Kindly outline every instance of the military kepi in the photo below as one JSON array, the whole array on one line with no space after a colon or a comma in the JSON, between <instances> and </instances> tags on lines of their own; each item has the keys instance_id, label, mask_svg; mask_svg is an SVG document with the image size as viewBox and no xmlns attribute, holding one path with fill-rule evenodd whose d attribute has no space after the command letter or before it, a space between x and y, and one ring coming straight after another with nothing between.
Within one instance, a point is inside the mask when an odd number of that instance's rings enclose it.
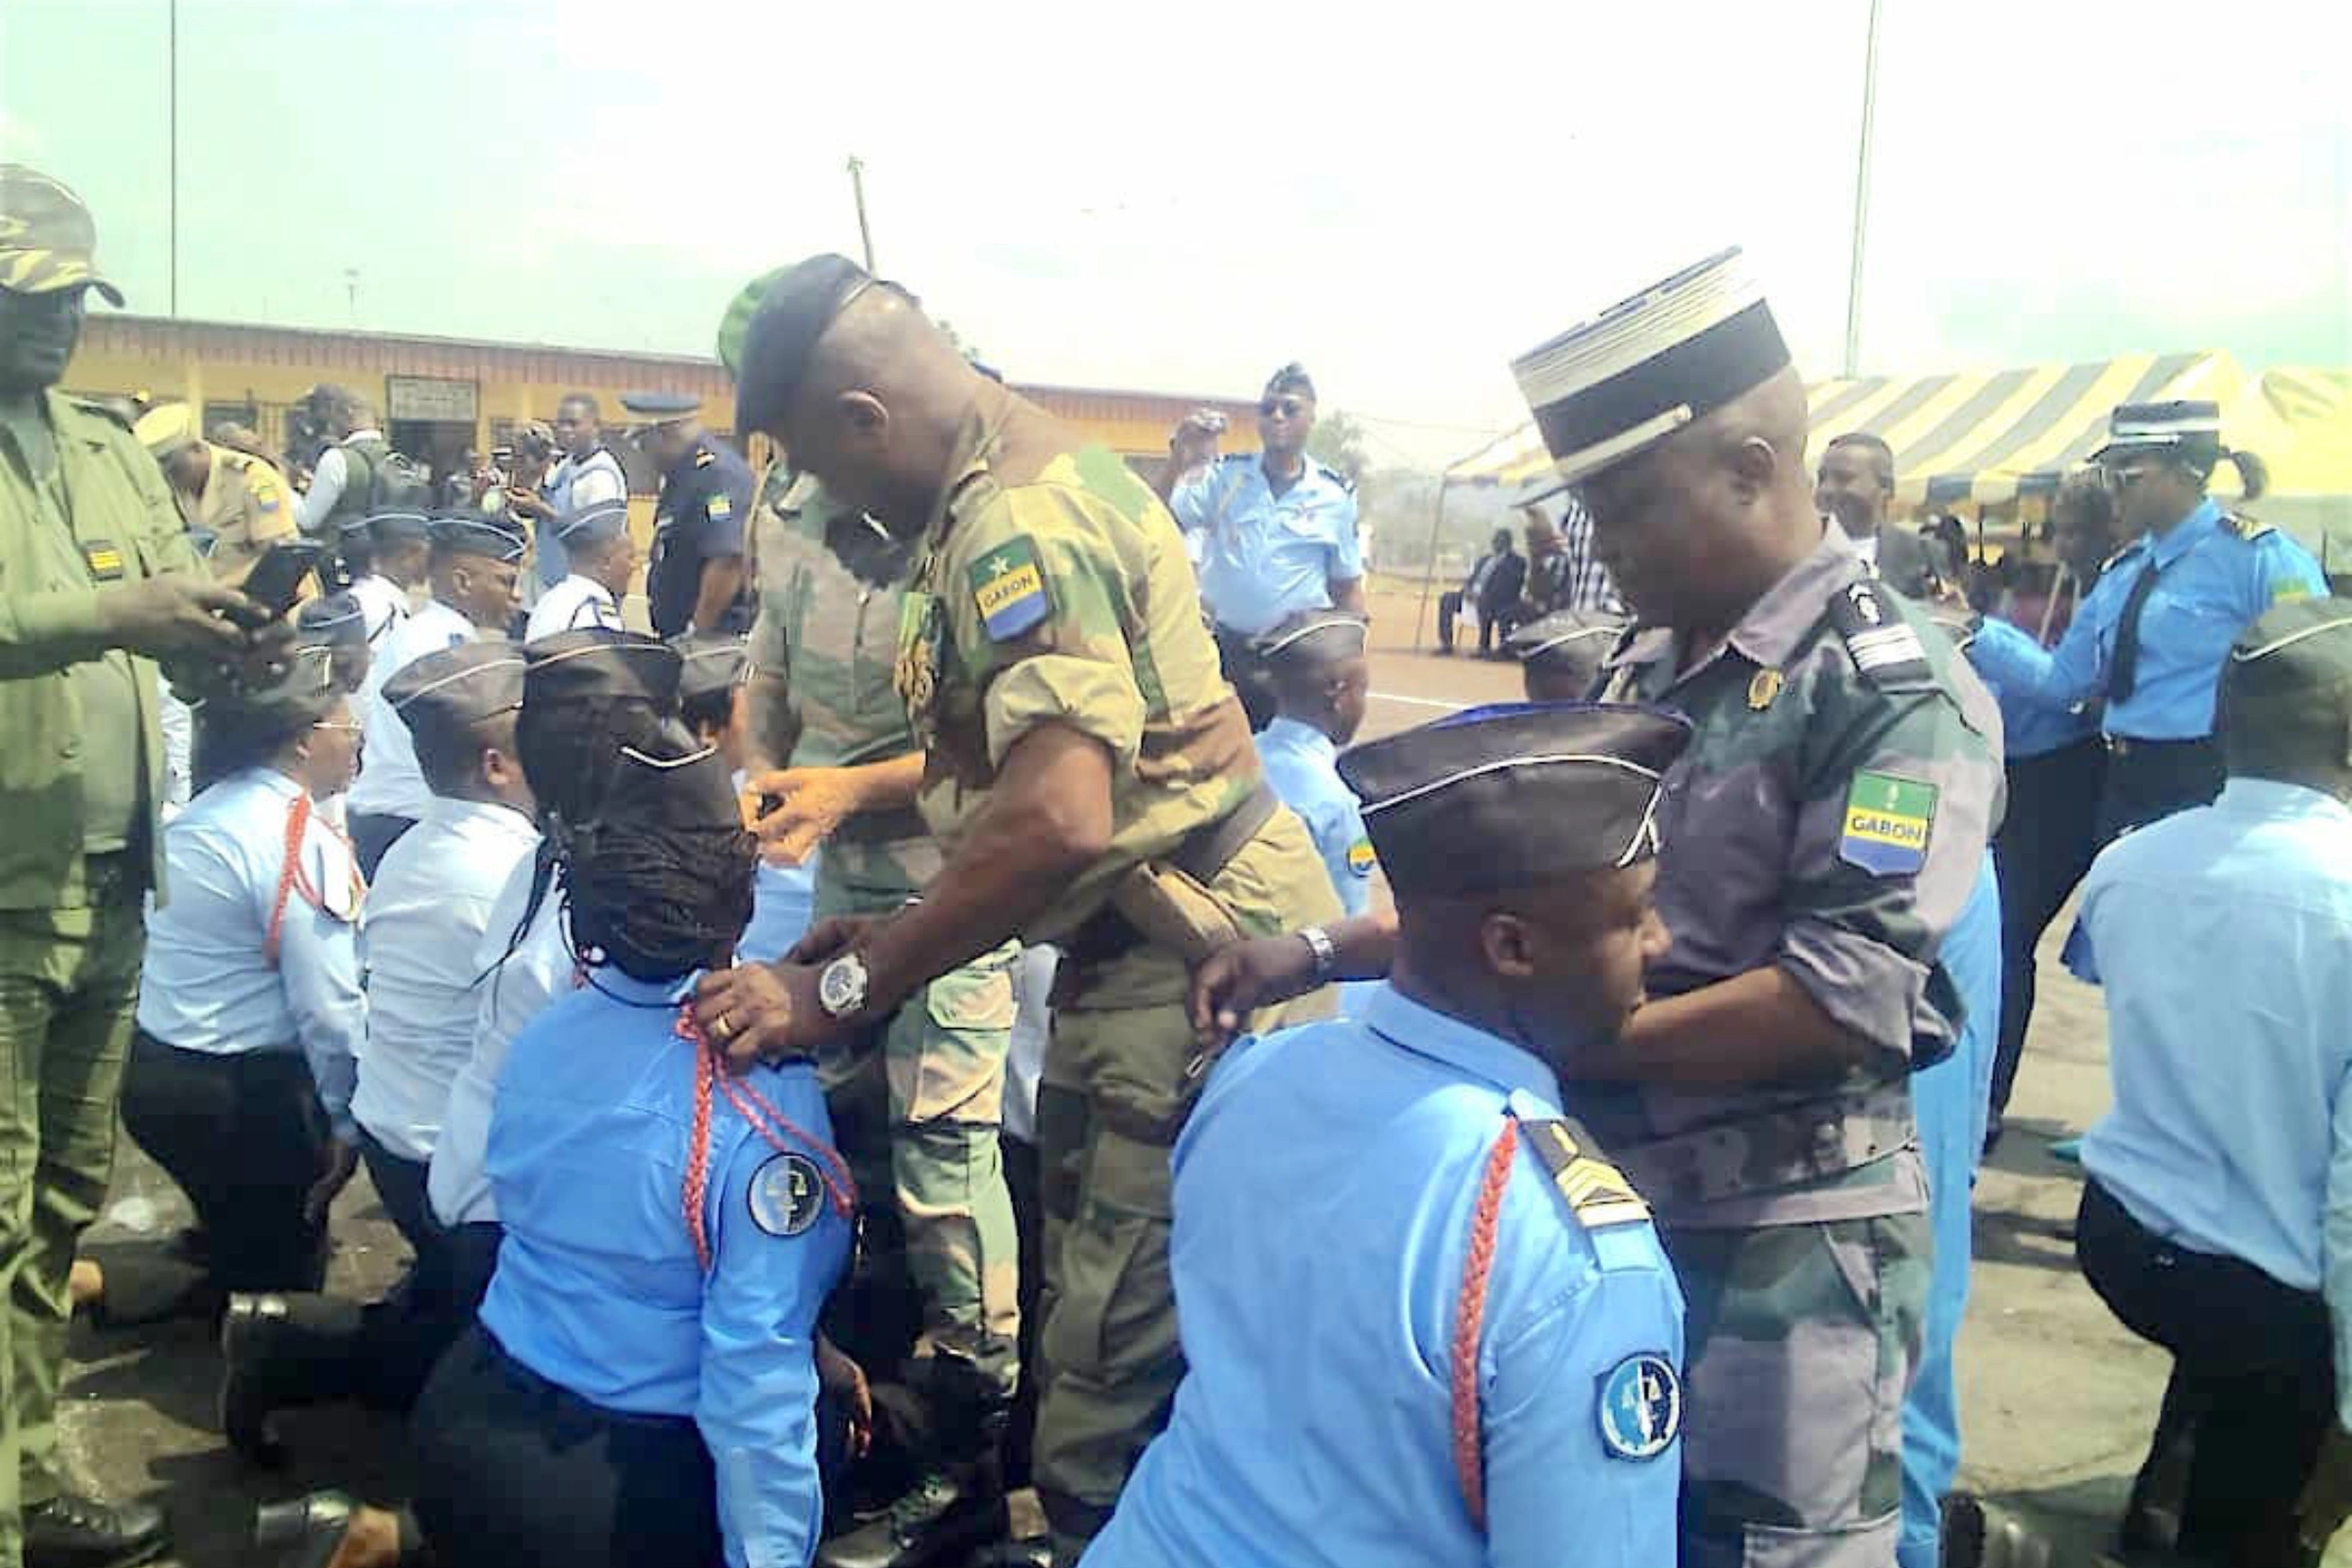
<instances>
[{"instance_id":1,"label":"military kepi","mask_svg":"<svg viewBox=\"0 0 2352 1568\"><path fill-rule=\"evenodd\" d=\"M1399 897L1483 893L1636 863L1658 850L1655 814L1664 776L1688 745L1692 730L1682 716L1646 706L1577 704L1503 704L1474 710L1352 748L1338 758L1338 772L1362 801L1362 815L1382 866Z\"/></svg>"},{"instance_id":2,"label":"military kepi","mask_svg":"<svg viewBox=\"0 0 2352 1568\"><path fill-rule=\"evenodd\" d=\"M186 403L172 403L157 406L139 417L133 427L133 435L157 462L162 463L197 443L200 438L194 410Z\"/></svg>"},{"instance_id":3,"label":"military kepi","mask_svg":"<svg viewBox=\"0 0 2352 1568\"><path fill-rule=\"evenodd\" d=\"M2309 732L2318 750L2342 746L2345 715L2352 708L2352 604L2341 598L2304 598L2277 603L2241 633L2231 651L2223 681L2220 721L2225 740L2231 731Z\"/></svg>"},{"instance_id":4,"label":"military kepi","mask_svg":"<svg viewBox=\"0 0 2352 1568\"><path fill-rule=\"evenodd\" d=\"M0 287L18 294L38 294L93 287L119 309L125 302L121 291L97 270L95 224L84 203L65 184L24 165L0 164Z\"/></svg>"},{"instance_id":5,"label":"military kepi","mask_svg":"<svg viewBox=\"0 0 2352 1568\"><path fill-rule=\"evenodd\" d=\"M652 425L671 423L690 418L701 411L701 400L690 394L653 391L625 393L618 399L625 411Z\"/></svg>"},{"instance_id":6,"label":"military kepi","mask_svg":"<svg viewBox=\"0 0 2352 1568\"><path fill-rule=\"evenodd\" d=\"M1574 482L1622 462L1743 395L1788 367L1791 358L1767 303L1737 247L1691 266L1515 360L1512 369L1562 478Z\"/></svg>"},{"instance_id":7,"label":"military kepi","mask_svg":"<svg viewBox=\"0 0 2352 1568\"><path fill-rule=\"evenodd\" d=\"M514 645L503 642L472 642L433 651L412 661L383 684L383 699L419 739L454 737L475 722L518 709L523 699L526 661Z\"/></svg>"}]
</instances>

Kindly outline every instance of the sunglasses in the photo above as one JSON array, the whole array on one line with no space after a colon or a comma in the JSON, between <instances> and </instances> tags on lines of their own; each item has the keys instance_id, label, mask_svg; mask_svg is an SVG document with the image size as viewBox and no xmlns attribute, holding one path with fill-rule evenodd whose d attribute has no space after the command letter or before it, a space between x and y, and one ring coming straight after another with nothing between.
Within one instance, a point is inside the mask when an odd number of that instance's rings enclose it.
<instances>
[{"instance_id":1,"label":"sunglasses","mask_svg":"<svg viewBox=\"0 0 2352 1568\"><path fill-rule=\"evenodd\" d=\"M1279 416L1286 418L1298 418L1304 411L1307 406L1303 400L1296 397L1262 399L1258 406L1258 413L1261 417L1271 418Z\"/></svg>"},{"instance_id":2,"label":"sunglasses","mask_svg":"<svg viewBox=\"0 0 2352 1568\"><path fill-rule=\"evenodd\" d=\"M2143 465L2127 467L2107 469L2108 486L2113 490L2120 493L2130 490L2141 480L2156 471L2156 466Z\"/></svg>"}]
</instances>

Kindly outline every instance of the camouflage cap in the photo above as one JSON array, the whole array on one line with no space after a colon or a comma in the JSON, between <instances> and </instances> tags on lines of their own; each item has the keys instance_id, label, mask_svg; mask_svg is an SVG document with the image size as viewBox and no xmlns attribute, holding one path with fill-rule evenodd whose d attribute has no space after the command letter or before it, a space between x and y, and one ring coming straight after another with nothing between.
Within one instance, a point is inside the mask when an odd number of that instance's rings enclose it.
<instances>
[{"instance_id":1,"label":"camouflage cap","mask_svg":"<svg viewBox=\"0 0 2352 1568\"><path fill-rule=\"evenodd\" d=\"M752 321L772 286L793 269L780 266L762 274L744 287L730 303L722 317L716 339L716 357L732 378L739 373L743 348Z\"/></svg>"},{"instance_id":2,"label":"camouflage cap","mask_svg":"<svg viewBox=\"0 0 2352 1568\"><path fill-rule=\"evenodd\" d=\"M95 224L83 202L65 184L21 164L0 165L0 288L27 295L94 287L118 308L125 302L121 291L95 269Z\"/></svg>"}]
</instances>

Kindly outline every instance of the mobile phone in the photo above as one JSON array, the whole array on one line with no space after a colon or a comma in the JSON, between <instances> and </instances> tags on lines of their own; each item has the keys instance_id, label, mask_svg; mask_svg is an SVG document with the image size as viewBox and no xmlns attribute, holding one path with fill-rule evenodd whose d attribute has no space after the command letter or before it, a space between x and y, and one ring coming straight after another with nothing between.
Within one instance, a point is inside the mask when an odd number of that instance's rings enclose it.
<instances>
[{"instance_id":1,"label":"mobile phone","mask_svg":"<svg viewBox=\"0 0 2352 1568\"><path fill-rule=\"evenodd\" d=\"M274 543L255 564L242 586L246 595L268 609L274 619L293 609L305 582L315 578L324 555L323 547L311 540L291 540Z\"/></svg>"}]
</instances>

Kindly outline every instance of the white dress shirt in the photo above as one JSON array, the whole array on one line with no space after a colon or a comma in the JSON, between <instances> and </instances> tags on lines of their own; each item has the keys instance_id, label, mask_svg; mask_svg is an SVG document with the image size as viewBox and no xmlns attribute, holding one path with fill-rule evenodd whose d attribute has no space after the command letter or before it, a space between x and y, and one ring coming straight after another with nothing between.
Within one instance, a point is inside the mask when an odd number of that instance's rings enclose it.
<instances>
[{"instance_id":1,"label":"white dress shirt","mask_svg":"<svg viewBox=\"0 0 2352 1568\"><path fill-rule=\"evenodd\" d=\"M408 591L378 572L354 579L349 590L361 605L368 643L379 658L389 629L411 616L411 607Z\"/></svg>"},{"instance_id":2,"label":"white dress shirt","mask_svg":"<svg viewBox=\"0 0 2352 1568\"><path fill-rule=\"evenodd\" d=\"M176 697L168 680L159 673L157 679L159 692L158 714L165 755L165 796L159 808L160 819L167 824L187 807L192 796L192 756L194 723L193 710Z\"/></svg>"},{"instance_id":3,"label":"white dress shirt","mask_svg":"<svg viewBox=\"0 0 2352 1568\"><path fill-rule=\"evenodd\" d=\"M615 597L601 583L575 572L570 574L545 592L530 612L525 631L525 643L536 643L567 631L595 627L617 630L623 626Z\"/></svg>"},{"instance_id":4,"label":"white dress shirt","mask_svg":"<svg viewBox=\"0 0 2352 1568\"><path fill-rule=\"evenodd\" d=\"M417 825L385 853L367 902L360 940L367 972L368 1029L352 1110L358 1124L393 1153L421 1163L432 1156L451 1084L471 1054L478 1006L479 951L495 902L516 864L528 861L539 836L531 817L513 807L435 796Z\"/></svg>"},{"instance_id":5,"label":"white dress shirt","mask_svg":"<svg viewBox=\"0 0 2352 1568\"><path fill-rule=\"evenodd\" d=\"M317 905L298 886L285 905L276 964L267 958L266 942L284 865L289 815L301 792L296 782L272 768L250 768L204 790L164 831L170 899L150 918L137 1023L147 1034L177 1049L215 1054L302 1051L320 1099L340 1137L349 1138L356 1058L368 1025L356 942L361 891L351 849L315 811L303 837L299 870Z\"/></svg>"},{"instance_id":6,"label":"white dress shirt","mask_svg":"<svg viewBox=\"0 0 2352 1568\"><path fill-rule=\"evenodd\" d=\"M526 908L536 856L515 863L490 911L473 966L479 980L472 1052L451 1085L431 1161L427 1188L436 1216L447 1227L498 1219L485 1165L496 1085L512 1043L541 1010L575 988L576 963L564 920L565 902L559 884L550 890L520 942L514 939Z\"/></svg>"},{"instance_id":7,"label":"white dress shirt","mask_svg":"<svg viewBox=\"0 0 2352 1568\"><path fill-rule=\"evenodd\" d=\"M471 621L435 598L396 626L375 651L360 703L365 744L362 771L349 796L350 812L420 819L431 798L417 762L408 725L382 697L383 685L409 663L426 654L475 640L479 634Z\"/></svg>"}]
</instances>

